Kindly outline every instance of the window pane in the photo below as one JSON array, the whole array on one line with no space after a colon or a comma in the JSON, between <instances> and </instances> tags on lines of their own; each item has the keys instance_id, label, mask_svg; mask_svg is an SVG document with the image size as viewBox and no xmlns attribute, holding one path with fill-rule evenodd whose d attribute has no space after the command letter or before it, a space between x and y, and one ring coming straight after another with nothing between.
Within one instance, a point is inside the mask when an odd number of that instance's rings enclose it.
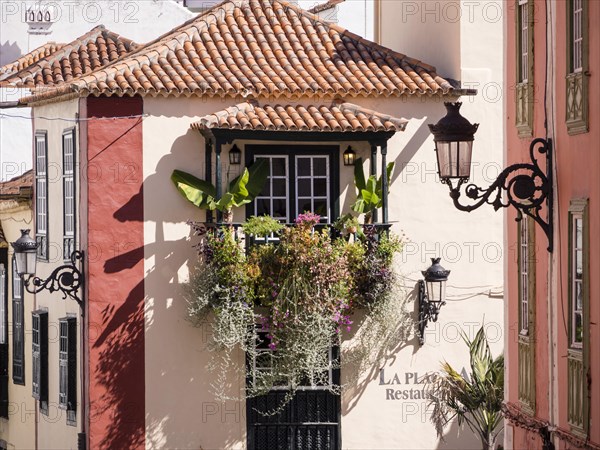
<instances>
[{"instance_id":1,"label":"window pane","mask_svg":"<svg viewBox=\"0 0 600 450\"><path fill-rule=\"evenodd\" d=\"M257 199L256 202L256 214L257 216L261 216L266 214L270 214L270 200L268 199Z\"/></svg>"},{"instance_id":2,"label":"window pane","mask_svg":"<svg viewBox=\"0 0 600 450\"><path fill-rule=\"evenodd\" d=\"M272 192L273 196L277 196L286 197L287 191L287 180L285 179L273 179L272 182Z\"/></svg>"},{"instance_id":3,"label":"window pane","mask_svg":"<svg viewBox=\"0 0 600 450\"><path fill-rule=\"evenodd\" d=\"M297 158L297 175L300 176L310 176L311 174L311 160L310 158L306 158L302 157L304 158Z\"/></svg>"},{"instance_id":4,"label":"window pane","mask_svg":"<svg viewBox=\"0 0 600 450\"><path fill-rule=\"evenodd\" d=\"M327 174L327 158L314 158L313 161L313 175L318 176L326 176Z\"/></svg>"},{"instance_id":5,"label":"window pane","mask_svg":"<svg viewBox=\"0 0 600 450\"><path fill-rule=\"evenodd\" d=\"M314 201L314 212L319 215L323 218L328 218L328 214L327 201L325 200L318 200L318 199Z\"/></svg>"},{"instance_id":6,"label":"window pane","mask_svg":"<svg viewBox=\"0 0 600 450\"><path fill-rule=\"evenodd\" d=\"M327 196L327 179L323 178L321 178L313 180L313 195L319 197L323 197Z\"/></svg>"},{"instance_id":7,"label":"window pane","mask_svg":"<svg viewBox=\"0 0 600 450\"><path fill-rule=\"evenodd\" d=\"M300 197L310 197L312 193L311 192L311 181L308 177L308 179L299 179L297 182L297 195Z\"/></svg>"},{"instance_id":8,"label":"window pane","mask_svg":"<svg viewBox=\"0 0 600 450\"><path fill-rule=\"evenodd\" d=\"M578 311L582 311L583 307L583 291L582 286L583 286L581 282L576 282L575 287L575 309Z\"/></svg>"},{"instance_id":9,"label":"window pane","mask_svg":"<svg viewBox=\"0 0 600 450\"><path fill-rule=\"evenodd\" d=\"M258 195L267 197L271 195L271 184L268 179L265 183L261 192L261 193Z\"/></svg>"},{"instance_id":10,"label":"window pane","mask_svg":"<svg viewBox=\"0 0 600 450\"><path fill-rule=\"evenodd\" d=\"M298 211L297 209L298 214L301 214L307 212L313 212L317 213L319 212L313 210L311 202L311 200L299 199L298 202Z\"/></svg>"},{"instance_id":11,"label":"window pane","mask_svg":"<svg viewBox=\"0 0 600 450\"><path fill-rule=\"evenodd\" d=\"M273 176L286 176L286 158L280 158L282 157L278 158L271 158L272 164L272 172L271 172Z\"/></svg>"},{"instance_id":12,"label":"window pane","mask_svg":"<svg viewBox=\"0 0 600 450\"><path fill-rule=\"evenodd\" d=\"M582 343L583 341L583 335L582 314L580 313L575 313L574 318L575 318L574 322L574 342L577 343Z\"/></svg>"},{"instance_id":13,"label":"window pane","mask_svg":"<svg viewBox=\"0 0 600 450\"><path fill-rule=\"evenodd\" d=\"M274 199L273 202L273 207L272 214L271 214L274 218L287 220L287 199Z\"/></svg>"}]
</instances>

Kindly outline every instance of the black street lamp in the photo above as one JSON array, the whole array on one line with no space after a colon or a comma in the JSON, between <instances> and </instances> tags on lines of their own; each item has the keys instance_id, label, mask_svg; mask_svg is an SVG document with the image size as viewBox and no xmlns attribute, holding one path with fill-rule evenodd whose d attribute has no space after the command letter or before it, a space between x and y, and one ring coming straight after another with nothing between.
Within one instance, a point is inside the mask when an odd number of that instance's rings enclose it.
<instances>
[{"instance_id":1,"label":"black street lamp","mask_svg":"<svg viewBox=\"0 0 600 450\"><path fill-rule=\"evenodd\" d=\"M447 115L434 125L429 125L435 141L439 175L441 182L448 185L455 206L458 210L469 212L487 203L493 206L495 210L512 206L518 210L517 220L522 220L522 213L532 217L544 231L548 239L548 251L552 253L553 247L552 237L553 233L552 174L552 139L535 138L530 144L530 157L532 162L514 164L503 170L491 186L486 189L481 188L472 183L468 184L465 189L466 196L475 202L469 205L460 204L461 186L469 180L470 174L473 139L479 124L472 124L459 113L461 102L456 103L445 103ZM536 157L536 150L541 155L545 155L546 163L545 172L541 169ZM547 207L547 220L542 219L540 213L545 202Z\"/></svg>"},{"instance_id":2,"label":"black street lamp","mask_svg":"<svg viewBox=\"0 0 600 450\"><path fill-rule=\"evenodd\" d=\"M432 264L428 269L422 272L425 280L420 280L418 285L419 305L419 319L418 323L419 331L419 341L422 346L425 341L425 337L424 333L429 321L437 322L439 313L442 306L446 304L445 300L446 296L446 284L450 271L443 268L440 264L441 258L431 258Z\"/></svg>"},{"instance_id":3,"label":"black street lamp","mask_svg":"<svg viewBox=\"0 0 600 450\"><path fill-rule=\"evenodd\" d=\"M62 265L54 270L49 277L45 280L35 277L37 257L37 248L39 244L29 235L30 229L25 230L21 230L22 236L15 242L11 243L14 249L17 274L23 278L24 284L28 293L36 294L47 288L51 293L58 291L62 293L65 300L68 296L75 300L83 311L83 302L79 295L79 289L82 288L84 281L83 266L81 272L76 266L76 261L80 261L82 267L84 262L84 254L80 251L74 251L71 255L71 264Z\"/></svg>"}]
</instances>

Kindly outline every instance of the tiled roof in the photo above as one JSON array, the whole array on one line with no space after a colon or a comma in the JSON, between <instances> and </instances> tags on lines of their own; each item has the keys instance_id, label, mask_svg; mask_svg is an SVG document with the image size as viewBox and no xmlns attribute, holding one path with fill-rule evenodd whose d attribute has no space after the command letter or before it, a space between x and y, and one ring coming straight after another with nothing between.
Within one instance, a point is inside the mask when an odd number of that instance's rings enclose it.
<instances>
[{"instance_id":1,"label":"tiled roof","mask_svg":"<svg viewBox=\"0 0 600 450\"><path fill-rule=\"evenodd\" d=\"M33 182L33 171L29 170L23 174L5 182L0 182L0 198L10 198L23 196L27 197L31 197Z\"/></svg>"},{"instance_id":2,"label":"tiled roof","mask_svg":"<svg viewBox=\"0 0 600 450\"><path fill-rule=\"evenodd\" d=\"M317 14L326 10L333 8L340 3L344 2L346 0L328 0L307 10L310 13Z\"/></svg>"},{"instance_id":3,"label":"tiled roof","mask_svg":"<svg viewBox=\"0 0 600 450\"><path fill-rule=\"evenodd\" d=\"M201 96L287 97L324 96L334 97L465 94L439 75L434 67L369 41L303 10L280 0L227 0L116 62L68 84L24 98L20 102L57 101L57 97L98 96L170 95Z\"/></svg>"},{"instance_id":4,"label":"tiled roof","mask_svg":"<svg viewBox=\"0 0 600 450\"><path fill-rule=\"evenodd\" d=\"M0 81L0 86L13 85L19 87L27 87L52 86L71 81L79 77L90 73L114 61L127 54L138 46L134 42L108 30L101 25L96 27L89 32L70 43L57 48L41 59Z\"/></svg>"},{"instance_id":5,"label":"tiled roof","mask_svg":"<svg viewBox=\"0 0 600 450\"><path fill-rule=\"evenodd\" d=\"M232 106L226 109L203 117L190 126L195 130L215 129L286 131L352 132L381 131L403 131L408 121L404 119L400 119L372 111L350 103L334 103L328 106L324 105L313 106L293 105L260 105L256 102L252 101Z\"/></svg>"},{"instance_id":6,"label":"tiled roof","mask_svg":"<svg viewBox=\"0 0 600 450\"><path fill-rule=\"evenodd\" d=\"M49 56L62 48L66 44L62 44L51 42L49 42L20 57L16 60L10 63L0 67L0 80L33 64L34 64L40 60Z\"/></svg>"}]
</instances>

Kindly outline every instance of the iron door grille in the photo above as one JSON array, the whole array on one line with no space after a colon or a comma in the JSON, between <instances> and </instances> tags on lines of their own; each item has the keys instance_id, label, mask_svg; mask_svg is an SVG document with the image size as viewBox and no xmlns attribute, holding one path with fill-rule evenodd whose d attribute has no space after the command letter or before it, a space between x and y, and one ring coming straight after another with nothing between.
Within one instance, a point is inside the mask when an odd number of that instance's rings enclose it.
<instances>
[{"instance_id":1,"label":"iron door grille","mask_svg":"<svg viewBox=\"0 0 600 450\"><path fill-rule=\"evenodd\" d=\"M341 408L341 397L322 387L307 387L298 389L293 397L278 414L274 415L263 414L271 411L275 411L285 400L289 392L285 389L274 389L265 395L248 399L246 403L247 407L247 420L248 450L336 450L341 448L340 418ZM333 369L332 374L332 382L339 386L339 369ZM334 359L339 357L339 349L334 347L332 352Z\"/></svg>"}]
</instances>

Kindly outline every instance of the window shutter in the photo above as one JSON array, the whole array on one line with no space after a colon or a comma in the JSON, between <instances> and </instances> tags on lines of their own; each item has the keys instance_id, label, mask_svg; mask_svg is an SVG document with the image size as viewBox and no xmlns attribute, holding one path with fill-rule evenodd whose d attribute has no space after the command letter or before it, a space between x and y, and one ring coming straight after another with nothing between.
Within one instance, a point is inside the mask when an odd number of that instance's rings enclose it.
<instances>
[{"instance_id":1,"label":"window shutter","mask_svg":"<svg viewBox=\"0 0 600 450\"><path fill-rule=\"evenodd\" d=\"M65 260L70 259L72 253L75 249L76 202L75 191L75 181L74 177L75 171L75 129L64 130L62 138L63 160L63 255Z\"/></svg>"},{"instance_id":2,"label":"window shutter","mask_svg":"<svg viewBox=\"0 0 600 450\"><path fill-rule=\"evenodd\" d=\"M33 397L39 400L41 411L47 413L48 403L48 315L47 311L38 310L32 313L32 393Z\"/></svg>"},{"instance_id":3,"label":"window shutter","mask_svg":"<svg viewBox=\"0 0 600 450\"><path fill-rule=\"evenodd\" d=\"M38 249L38 257L45 260L49 259L48 258L48 177L47 170L48 166L47 155L47 132L38 130L35 134L35 197L36 233L36 240L39 244Z\"/></svg>"},{"instance_id":4,"label":"window shutter","mask_svg":"<svg viewBox=\"0 0 600 450\"><path fill-rule=\"evenodd\" d=\"M77 325L76 318L72 317L59 319L60 332L59 365L59 407L68 411L67 420L68 424L74 425L77 405Z\"/></svg>"},{"instance_id":5,"label":"window shutter","mask_svg":"<svg viewBox=\"0 0 600 450\"><path fill-rule=\"evenodd\" d=\"M13 382L16 384L25 385L24 357L24 334L23 319L24 315L23 294L23 281L16 271L16 264L13 256L12 267L12 294L13 342L13 353L12 370Z\"/></svg>"}]
</instances>

